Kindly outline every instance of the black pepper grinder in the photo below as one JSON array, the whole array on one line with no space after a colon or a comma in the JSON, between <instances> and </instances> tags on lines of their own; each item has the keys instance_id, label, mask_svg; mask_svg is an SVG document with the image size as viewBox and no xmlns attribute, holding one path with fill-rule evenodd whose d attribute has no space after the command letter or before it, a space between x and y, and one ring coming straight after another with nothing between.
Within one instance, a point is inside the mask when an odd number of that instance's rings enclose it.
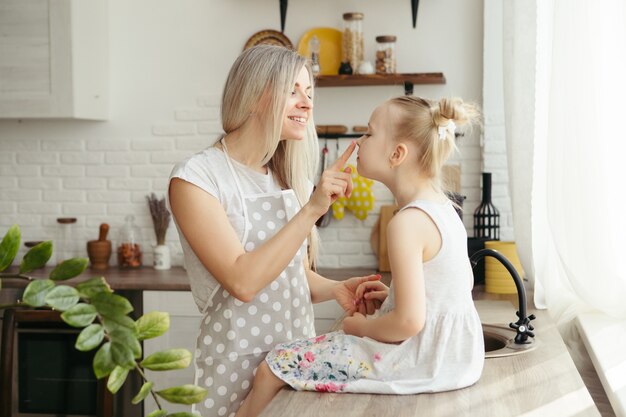
<instances>
[{"instance_id":1,"label":"black pepper grinder","mask_svg":"<svg viewBox=\"0 0 626 417\"><path fill-rule=\"evenodd\" d=\"M342 62L339 68L338 73L344 75L349 75L353 74L353 70L349 62Z\"/></svg>"}]
</instances>

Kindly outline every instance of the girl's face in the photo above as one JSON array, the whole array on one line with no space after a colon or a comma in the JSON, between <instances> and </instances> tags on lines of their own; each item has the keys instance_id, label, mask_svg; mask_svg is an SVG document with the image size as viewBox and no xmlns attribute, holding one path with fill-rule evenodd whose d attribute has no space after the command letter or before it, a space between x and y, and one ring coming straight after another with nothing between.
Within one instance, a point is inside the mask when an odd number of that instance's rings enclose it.
<instances>
[{"instance_id":1,"label":"girl's face","mask_svg":"<svg viewBox=\"0 0 626 417\"><path fill-rule=\"evenodd\" d=\"M392 133L389 127L392 124L388 117L391 117L391 109L388 103L383 103L375 109L370 118L368 125L368 131L361 138L357 140L358 147L357 158L357 170L360 175L372 179L380 180L381 173L384 172L388 165L388 155L391 150L392 140Z\"/></svg>"},{"instance_id":2,"label":"girl's face","mask_svg":"<svg viewBox=\"0 0 626 417\"><path fill-rule=\"evenodd\" d=\"M313 104L311 99L312 87L310 81L308 70L304 66L297 76L295 84L286 102L285 113L285 118L283 122L281 133L281 139L301 140L305 137L308 120L312 114Z\"/></svg>"}]
</instances>

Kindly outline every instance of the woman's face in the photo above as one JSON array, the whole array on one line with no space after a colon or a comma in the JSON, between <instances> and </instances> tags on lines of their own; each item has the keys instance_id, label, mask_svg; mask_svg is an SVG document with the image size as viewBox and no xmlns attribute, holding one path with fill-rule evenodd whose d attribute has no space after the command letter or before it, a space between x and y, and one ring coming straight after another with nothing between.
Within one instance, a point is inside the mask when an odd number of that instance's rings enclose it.
<instances>
[{"instance_id":1,"label":"woman's face","mask_svg":"<svg viewBox=\"0 0 626 417\"><path fill-rule=\"evenodd\" d=\"M392 132L389 131L391 113L391 109L388 103L383 103L375 109L370 118L368 125L368 130L361 138L357 140L358 147L357 158L357 170L360 175L372 179L380 180L381 173L388 167L388 162L387 157L390 151L391 138Z\"/></svg>"},{"instance_id":2,"label":"woman's face","mask_svg":"<svg viewBox=\"0 0 626 417\"><path fill-rule=\"evenodd\" d=\"M312 88L307 68L303 67L297 76L295 84L286 101L285 116L282 127L281 134L281 139L303 140L305 136L307 124L312 112L313 104L311 98Z\"/></svg>"}]
</instances>

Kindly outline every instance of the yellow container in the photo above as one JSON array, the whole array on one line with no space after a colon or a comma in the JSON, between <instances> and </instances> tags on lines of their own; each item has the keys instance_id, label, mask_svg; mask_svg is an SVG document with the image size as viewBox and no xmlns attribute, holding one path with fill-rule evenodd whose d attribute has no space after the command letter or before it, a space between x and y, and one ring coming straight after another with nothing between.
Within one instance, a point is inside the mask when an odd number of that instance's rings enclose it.
<instances>
[{"instance_id":1,"label":"yellow container","mask_svg":"<svg viewBox=\"0 0 626 417\"><path fill-rule=\"evenodd\" d=\"M485 291L489 293L502 294L513 294L517 292L514 280L504 266L495 258L489 256L485 258ZM496 250L506 257L511 263L518 273L522 279L524 274L517 252L515 242L509 241L485 241L485 248Z\"/></svg>"}]
</instances>

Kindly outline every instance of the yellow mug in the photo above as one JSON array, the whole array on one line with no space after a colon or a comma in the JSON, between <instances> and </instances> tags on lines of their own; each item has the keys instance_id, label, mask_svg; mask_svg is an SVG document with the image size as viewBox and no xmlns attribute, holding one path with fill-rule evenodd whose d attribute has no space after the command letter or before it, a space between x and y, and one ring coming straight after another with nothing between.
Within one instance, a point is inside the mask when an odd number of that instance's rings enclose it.
<instances>
[{"instance_id":1,"label":"yellow mug","mask_svg":"<svg viewBox=\"0 0 626 417\"><path fill-rule=\"evenodd\" d=\"M495 258L488 256L485 259L485 291L489 293L502 294L513 294L517 292L514 280L504 266ZM485 249L491 249L496 250L506 257L511 263L518 273L521 279L525 275L517 253L515 241L485 241Z\"/></svg>"}]
</instances>

